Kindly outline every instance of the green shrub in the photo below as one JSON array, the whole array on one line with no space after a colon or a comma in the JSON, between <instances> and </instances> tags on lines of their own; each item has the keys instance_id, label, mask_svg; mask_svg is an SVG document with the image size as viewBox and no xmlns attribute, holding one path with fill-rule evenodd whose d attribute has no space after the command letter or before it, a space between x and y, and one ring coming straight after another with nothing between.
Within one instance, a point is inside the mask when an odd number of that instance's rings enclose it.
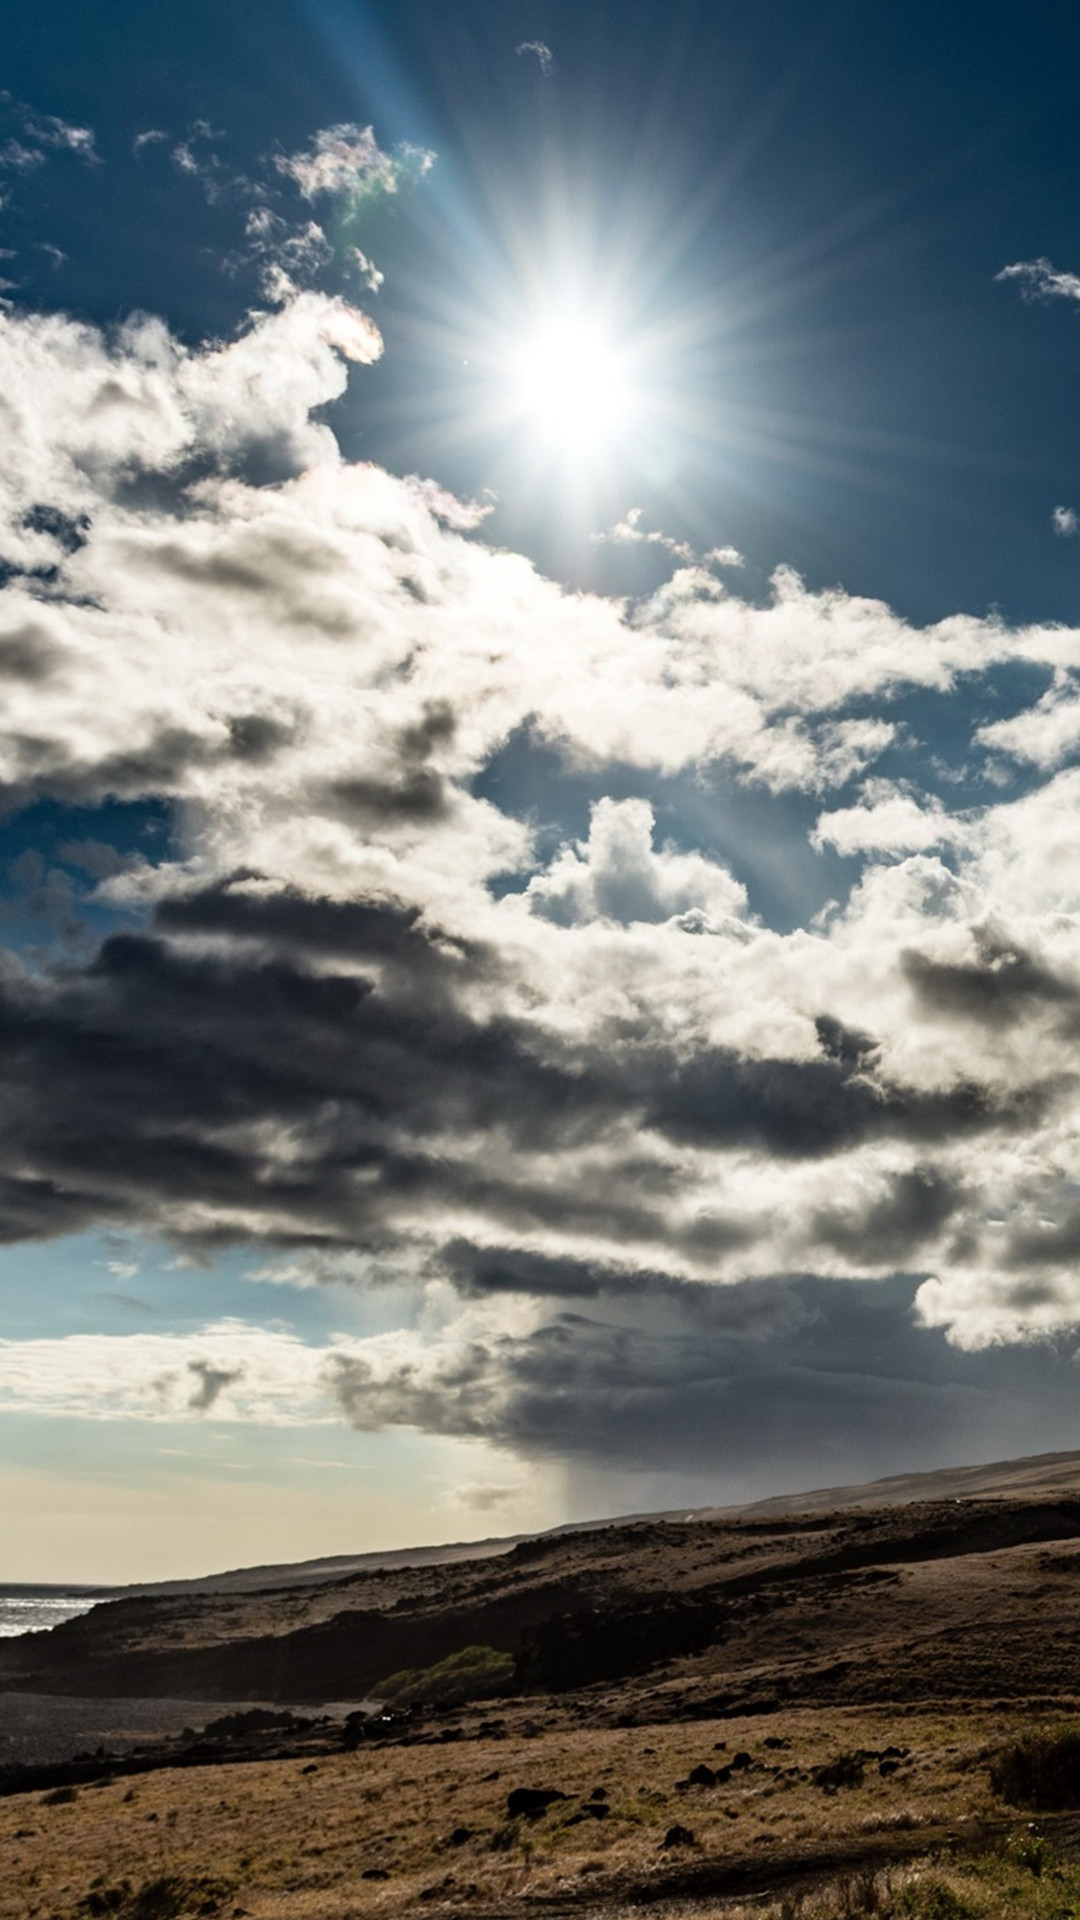
<instances>
[{"instance_id":1,"label":"green shrub","mask_svg":"<svg viewBox=\"0 0 1080 1920\"><path fill-rule=\"evenodd\" d=\"M896 1903L896 1911L908 1920L969 1920L972 1909L945 1880L932 1875L926 1875L907 1883Z\"/></svg>"},{"instance_id":2,"label":"green shrub","mask_svg":"<svg viewBox=\"0 0 1080 1920\"><path fill-rule=\"evenodd\" d=\"M467 1647L426 1669L401 1671L390 1676L371 1689L375 1697L394 1707L421 1706L453 1706L506 1692L512 1684L514 1675L514 1657L489 1647L475 1645Z\"/></svg>"},{"instance_id":3,"label":"green shrub","mask_svg":"<svg viewBox=\"0 0 1080 1920\"><path fill-rule=\"evenodd\" d=\"M1080 1807L1080 1730L1069 1728L1058 1732L1031 1736L1003 1750L990 1765L990 1783L995 1792L1010 1804L1039 1810L1054 1811Z\"/></svg>"}]
</instances>

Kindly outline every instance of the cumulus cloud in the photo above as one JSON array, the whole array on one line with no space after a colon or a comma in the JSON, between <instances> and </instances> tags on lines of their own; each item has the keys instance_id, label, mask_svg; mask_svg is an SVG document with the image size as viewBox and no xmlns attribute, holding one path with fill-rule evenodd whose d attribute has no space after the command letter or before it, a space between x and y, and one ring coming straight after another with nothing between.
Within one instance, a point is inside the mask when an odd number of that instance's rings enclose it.
<instances>
[{"instance_id":1,"label":"cumulus cloud","mask_svg":"<svg viewBox=\"0 0 1080 1920\"><path fill-rule=\"evenodd\" d=\"M882 604L776 573L765 605L743 600L694 562L643 603L567 591L482 537L485 507L344 458L322 412L381 346L371 320L343 300L281 286L278 310L255 314L235 340L187 348L147 315L105 333L62 317L0 313L0 392L9 456L0 479L0 793L11 810L49 799L87 812L62 845L67 893L133 924L74 952L0 955L0 1074L7 1125L0 1165L0 1231L8 1242L101 1226L165 1233L198 1250L242 1241L298 1273L348 1259L352 1279L420 1277L492 1318L320 1352L228 1329L186 1347L101 1349L116 1406L187 1416L305 1418L337 1409L361 1426L403 1422L519 1450L629 1448L627 1404L690 1448L684 1405L702 1419L754 1317L783 1316L794 1278L923 1280L922 1318L970 1344L969 1292L1007 1330L1080 1319L1071 1261L1080 1020L1080 774L1057 765L1072 743L1080 633L961 616L916 629ZM966 743L1045 770L1047 778L958 812L917 782L870 771L911 744L887 706L912 690L946 694L1022 666L1051 688ZM836 851L857 862L846 898L784 933L757 911L717 797L719 779L799 799L806 862ZM487 777L509 741L524 742L594 793L587 831L566 832ZM382 164L364 130L336 129L307 148L290 176L303 193L350 192ZM171 807L177 831L158 862L113 851L93 810L108 799ZM655 792L677 778L696 801L671 828ZM1022 1294L1019 1261L1050 1275L1046 1297ZM76 1395L83 1350L63 1344L66 1391ZM5 1353L26 1403L33 1355Z\"/></svg>"},{"instance_id":2,"label":"cumulus cloud","mask_svg":"<svg viewBox=\"0 0 1080 1920\"><path fill-rule=\"evenodd\" d=\"M1051 521L1055 533L1062 537L1072 537L1080 528L1080 518L1074 508L1059 505L1052 510Z\"/></svg>"},{"instance_id":3,"label":"cumulus cloud","mask_svg":"<svg viewBox=\"0 0 1080 1920\"><path fill-rule=\"evenodd\" d=\"M1080 677L1074 672L1059 669L1054 675L1050 686L1034 705L1009 718L986 724L978 729L975 737L978 743L996 752L1049 770L1058 766L1074 752L1080 742Z\"/></svg>"},{"instance_id":4,"label":"cumulus cloud","mask_svg":"<svg viewBox=\"0 0 1080 1920\"><path fill-rule=\"evenodd\" d=\"M819 848L830 846L843 855L877 851L901 855L929 851L943 845L961 844L971 836L963 820L949 815L943 803L934 796L921 798L893 782L873 779L866 783L857 805L820 814L811 835L811 844Z\"/></svg>"},{"instance_id":5,"label":"cumulus cloud","mask_svg":"<svg viewBox=\"0 0 1080 1920\"><path fill-rule=\"evenodd\" d=\"M745 888L724 868L697 855L680 853L670 846L654 852L654 815L647 801L602 799L593 807L588 842L563 849L545 872L531 881L526 894L533 912L566 927L601 918L622 923L679 921L687 930L721 931L746 910Z\"/></svg>"}]
</instances>

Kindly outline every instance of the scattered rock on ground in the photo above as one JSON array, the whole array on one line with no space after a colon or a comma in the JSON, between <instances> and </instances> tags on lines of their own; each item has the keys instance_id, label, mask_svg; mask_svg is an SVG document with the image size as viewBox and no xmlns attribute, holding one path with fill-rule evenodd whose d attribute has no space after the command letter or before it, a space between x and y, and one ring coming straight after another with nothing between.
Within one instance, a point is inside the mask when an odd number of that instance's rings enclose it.
<instances>
[{"instance_id":1,"label":"scattered rock on ground","mask_svg":"<svg viewBox=\"0 0 1080 1920\"><path fill-rule=\"evenodd\" d=\"M507 1813L510 1818L521 1816L532 1818L539 1817L553 1804L568 1798L562 1791L555 1789L541 1789L526 1787L519 1787L512 1790L507 1797Z\"/></svg>"}]
</instances>

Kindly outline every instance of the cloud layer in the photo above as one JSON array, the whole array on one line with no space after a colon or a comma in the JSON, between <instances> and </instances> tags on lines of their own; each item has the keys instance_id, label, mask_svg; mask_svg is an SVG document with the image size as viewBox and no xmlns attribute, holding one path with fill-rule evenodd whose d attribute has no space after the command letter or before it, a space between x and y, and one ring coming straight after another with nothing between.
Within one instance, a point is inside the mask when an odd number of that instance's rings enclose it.
<instances>
[{"instance_id":1,"label":"cloud layer","mask_svg":"<svg viewBox=\"0 0 1080 1920\"><path fill-rule=\"evenodd\" d=\"M630 1395L651 1447L679 1392L701 1408L716 1388L716 1352L647 1323L693 1290L747 1304L807 1273L845 1282L911 1275L922 1323L970 1349L1072 1327L1080 1317L1080 1204L1073 1186L1080 1104L1080 770L1080 632L959 616L916 630L879 602L811 590L784 569L757 606L692 558L644 603L568 592L480 537L482 516L424 484L344 461L322 411L381 349L372 321L340 298L286 289L231 342L193 350L145 315L107 335L63 317L0 312L0 384L8 455L0 481L0 794L10 813L45 803L89 811L64 883L84 913L127 916L128 930L50 957L11 946L0 958L1 1231L9 1242L97 1225L162 1232L198 1248L252 1241L302 1263L359 1248L383 1275L438 1286L504 1316L472 1333L322 1354L283 1392L287 1418L316 1395L361 1427L400 1423L486 1438L518 1452L631 1448L626 1429L596 1411ZM776 932L717 851L657 814L656 783L719 779L805 798L813 823L791 857L812 863L830 848L849 861L850 890L812 923ZM225 1332L169 1362L142 1336L138 1394L189 1414L275 1407L275 1335L254 1375ZM902 703L912 691L962 697L1020 670L1038 690L997 720L970 723L964 805L929 784ZM584 836L540 821L484 777L510 741L541 748L599 789ZM383 158L354 129L334 128L279 167L312 200L379 173ZM96 830L93 809L110 801L170 808L175 838L166 859L119 857ZM599 1299L636 1305L634 1327L590 1316Z\"/></svg>"}]
</instances>

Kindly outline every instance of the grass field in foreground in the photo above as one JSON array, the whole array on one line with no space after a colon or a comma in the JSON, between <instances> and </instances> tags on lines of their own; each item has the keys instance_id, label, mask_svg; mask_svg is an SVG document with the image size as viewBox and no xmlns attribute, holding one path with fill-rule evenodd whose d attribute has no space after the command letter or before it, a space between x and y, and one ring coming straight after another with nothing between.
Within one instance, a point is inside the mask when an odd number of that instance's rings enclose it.
<instances>
[{"instance_id":1,"label":"grass field in foreground","mask_svg":"<svg viewBox=\"0 0 1080 1920\"><path fill-rule=\"evenodd\" d=\"M874 1912L917 1920L980 1920L1006 1914L1053 1920L1080 1911L1080 1870L1037 1850L1060 1845L1076 1824L1065 1816L1042 1823L1050 1839L1035 1841L1026 1815L1003 1804L989 1785L990 1758L1003 1745L1063 1716L1004 1706L991 1710L801 1710L742 1720L507 1733L503 1738L465 1736L451 1744L372 1746L307 1762L283 1761L160 1772L47 1796L39 1793L0 1801L1 1920L80 1920L113 1913L120 1920L179 1920L202 1913L265 1920L335 1920L451 1907L474 1913L537 1904L613 1913L644 1898L672 1901L681 1910L731 1908L754 1892L753 1913L805 1910L808 1920ZM507 1795L523 1785L562 1793L539 1817L508 1817ZM721 1771L742 1753L751 1759L715 1785L680 1785L697 1766Z\"/></svg>"}]
</instances>

